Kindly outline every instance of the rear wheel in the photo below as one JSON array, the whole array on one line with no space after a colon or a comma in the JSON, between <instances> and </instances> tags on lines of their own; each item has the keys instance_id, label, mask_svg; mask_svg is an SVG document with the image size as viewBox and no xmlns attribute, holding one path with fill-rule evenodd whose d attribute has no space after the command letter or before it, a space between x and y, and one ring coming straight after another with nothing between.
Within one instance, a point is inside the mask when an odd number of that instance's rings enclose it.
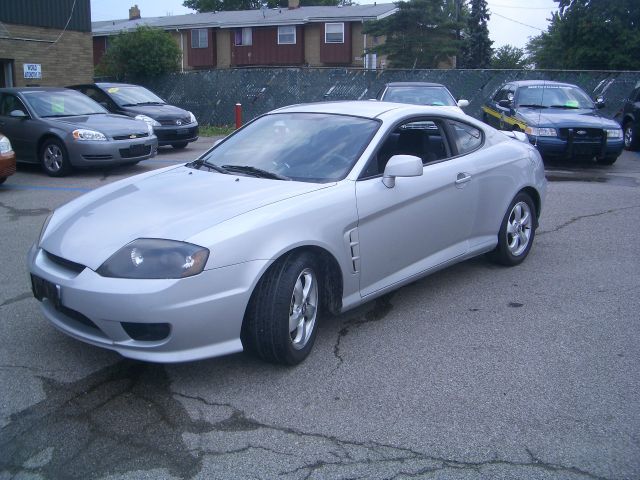
<instances>
[{"instance_id":1,"label":"rear wheel","mask_svg":"<svg viewBox=\"0 0 640 480\"><path fill-rule=\"evenodd\" d=\"M174 143L170 145L175 149L184 149L188 144L188 142L180 142L178 143Z\"/></svg>"},{"instance_id":2,"label":"rear wheel","mask_svg":"<svg viewBox=\"0 0 640 480\"><path fill-rule=\"evenodd\" d=\"M640 140L639 136L635 130L633 126L631 121L627 121L623 127L624 133L623 132L624 138L624 142L626 150L638 150L640 147Z\"/></svg>"},{"instance_id":3,"label":"rear wheel","mask_svg":"<svg viewBox=\"0 0 640 480\"><path fill-rule=\"evenodd\" d=\"M278 261L269 268L257 285L246 313L241 335L245 350L269 362L295 365L304 360L310 352L316 336L320 294L319 269L316 259L308 252L290 255Z\"/></svg>"},{"instance_id":4,"label":"rear wheel","mask_svg":"<svg viewBox=\"0 0 640 480\"><path fill-rule=\"evenodd\" d=\"M54 177L60 177L68 174L71 169L67 151L64 145L60 140L52 138L48 138L42 145L40 152L40 159L43 168L48 175Z\"/></svg>"},{"instance_id":5,"label":"rear wheel","mask_svg":"<svg viewBox=\"0 0 640 480\"><path fill-rule=\"evenodd\" d=\"M519 264L524 261L530 250L535 236L536 220L536 210L534 202L528 194L520 191L512 201L504 216L498 236L498 244L495 249L490 255L493 261L508 266L514 266Z\"/></svg>"}]
</instances>

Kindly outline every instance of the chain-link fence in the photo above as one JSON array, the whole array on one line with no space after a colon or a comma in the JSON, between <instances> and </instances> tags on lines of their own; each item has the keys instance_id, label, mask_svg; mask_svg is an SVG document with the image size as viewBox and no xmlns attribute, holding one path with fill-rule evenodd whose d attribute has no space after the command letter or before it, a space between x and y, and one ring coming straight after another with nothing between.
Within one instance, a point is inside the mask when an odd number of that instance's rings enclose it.
<instances>
[{"instance_id":1,"label":"chain-link fence","mask_svg":"<svg viewBox=\"0 0 640 480\"><path fill-rule=\"evenodd\" d=\"M248 68L242 69L199 71L173 74L142 82L171 103L193 112L202 124L219 125L234 124L234 105L241 102L243 109L243 117L246 121L270 110L291 104L324 101L373 99L385 83L397 81L424 81L441 83L447 86L456 98L465 98L471 103L464 111L480 119L482 103L507 81L531 79L541 79L566 82L578 85L593 96L602 95L606 100L605 114L613 116L620 107L622 101L640 80L640 72L555 71L517 70L390 70L376 71L353 69L288 68Z\"/></svg>"}]
</instances>

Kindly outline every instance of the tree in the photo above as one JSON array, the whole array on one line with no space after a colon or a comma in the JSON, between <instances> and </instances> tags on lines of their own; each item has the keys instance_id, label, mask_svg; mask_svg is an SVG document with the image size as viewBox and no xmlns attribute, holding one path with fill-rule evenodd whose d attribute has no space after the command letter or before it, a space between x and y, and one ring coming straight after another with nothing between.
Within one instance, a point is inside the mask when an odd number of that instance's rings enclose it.
<instances>
[{"instance_id":1,"label":"tree","mask_svg":"<svg viewBox=\"0 0 640 480\"><path fill-rule=\"evenodd\" d=\"M463 33L464 37L460 58L458 62L458 67L463 68L486 68L490 67L492 59L492 42L489 38L489 32L487 23L490 17L486 0L471 0L470 5L470 12L467 18L466 27Z\"/></svg>"},{"instance_id":2,"label":"tree","mask_svg":"<svg viewBox=\"0 0 640 480\"><path fill-rule=\"evenodd\" d=\"M549 30L532 39L526 46L537 68L557 69L634 70L640 69L640 4L637 0L556 0L559 4L559 12L552 15Z\"/></svg>"},{"instance_id":3,"label":"tree","mask_svg":"<svg viewBox=\"0 0 640 480\"><path fill-rule=\"evenodd\" d=\"M180 48L169 33L162 30L143 26L139 26L135 31L119 33L112 41L96 70L97 75L111 76L121 80L126 77L135 78L154 76L178 70L181 56Z\"/></svg>"},{"instance_id":4,"label":"tree","mask_svg":"<svg viewBox=\"0 0 640 480\"><path fill-rule=\"evenodd\" d=\"M491 67L497 69L523 69L527 68L529 63L524 51L525 50L511 45L505 45L495 50L494 51L491 61Z\"/></svg>"},{"instance_id":5,"label":"tree","mask_svg":"<svg viewBox=\"0 0 640 480\"><path fill-rule=\"evenodd\" d=\"M260 9L263 5L269 8L288 7L288 0L194 0L183 0L183 6L202 12L219 11L230 11L243 10ZM300 6L326 6L349 5L353 4L351 0L300 0Z\"/></svg>"},{"instance_id":6,"label":"tree","mask_svg":"<svg viewBox=\"0 0 640 480\"><path fill-rule=\"evenodd\" d=\"M459 42L456 38L456 31L460 26L456 19L456 0L410 0L397 2L398 11L394 14L383 19L371 22L366 25L363 32L376 36L386 36L386 41L371 50L377 53L386 55L392 68L437 68L442 62L446 62L459 53Z\"/></svg>"}]
</instances>

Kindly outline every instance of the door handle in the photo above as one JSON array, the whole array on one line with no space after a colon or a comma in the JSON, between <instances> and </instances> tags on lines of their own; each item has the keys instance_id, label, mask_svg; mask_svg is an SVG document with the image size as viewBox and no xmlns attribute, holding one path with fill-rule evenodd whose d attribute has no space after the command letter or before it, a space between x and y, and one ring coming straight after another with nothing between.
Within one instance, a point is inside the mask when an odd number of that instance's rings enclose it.
<instances>
[{"instance_id":1,"label":"door handle","mask_svg":"<svg viewBox=\"0 0 640 480\"><path fill-rule=\"evenodd\" d=\"M457 178L455 182L456 185L462 185L467 183L471 181L472 177L470 174L466 173L458 173Z\"/></svg>"}]
</instances>

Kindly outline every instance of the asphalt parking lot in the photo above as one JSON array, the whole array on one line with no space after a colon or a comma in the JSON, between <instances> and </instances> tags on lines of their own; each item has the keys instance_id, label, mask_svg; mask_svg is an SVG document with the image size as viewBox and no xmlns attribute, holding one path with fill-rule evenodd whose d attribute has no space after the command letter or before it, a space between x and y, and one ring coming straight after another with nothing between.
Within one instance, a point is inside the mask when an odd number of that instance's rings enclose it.
<instances>
[{"instance_id":1,"label":"asphalt parking lot","mask_svg":"<svg viewBox=\"0 0 640 480\"><path fill-rule=\"evenodd\" d=\"M640 241L640 153L626 152L611 168L585 164L548 164L549 193L533 249L524 264L504 269L479 258L449 268L341 316L323 319L311 357L294 369L265 364L241 354L197 362L161 366L125 360L114 353L80 343L56 331L45 320L31 292L24 259L48 212L85 192L120 178L196 158L214 139L202 139L181 152L163 148L158 156L135 166L104 171L86 171L61 179L49 179L37 168L21 168L0 187L1 270L0 279L0 478L141 479L354 478L505 479L640 479Z\"/></svg>"}]
</instances>

